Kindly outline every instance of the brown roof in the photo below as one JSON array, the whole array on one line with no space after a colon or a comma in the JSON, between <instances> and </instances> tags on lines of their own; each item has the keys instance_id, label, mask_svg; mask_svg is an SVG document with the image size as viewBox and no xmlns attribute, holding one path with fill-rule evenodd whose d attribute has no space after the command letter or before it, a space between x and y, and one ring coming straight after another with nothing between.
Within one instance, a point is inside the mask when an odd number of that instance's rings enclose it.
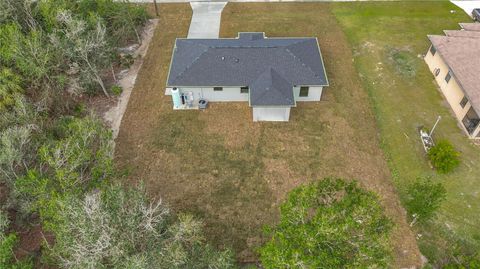
<instances>
[{"instance_id":1,"label":"brown roof","mask_svg":"<svg viewBox=\"0 0 480 269\"><path fill-rule=\"evenodd\" d=\"M465 37L476 38L480 38L480 31L475 31L457 30L444 30L444 32L446 36L457 37Z\"/></svg>"},{"instance_id":2,"label":"brown roof","mask_svg":"<svg viewBox=\"0 0 480 269\"><path fill-rule=\"evenodd\" d=\"M480 113L480 38L449 36L445 36L429 35L428 37L437 51L441 56L449 67L454 76L468 98L472 106L479 115Z\"/></svg>"},{"instance_id":3,"label":"brown roof","mask_svg":"<svg viewBox=\"0 0 480 269\"><path fill-rule=\"evenodd\" d=\"M480 31L480 23L460 23L460 25L462 28L462 29L470 31Z\"/></svg>"}]
</instances>

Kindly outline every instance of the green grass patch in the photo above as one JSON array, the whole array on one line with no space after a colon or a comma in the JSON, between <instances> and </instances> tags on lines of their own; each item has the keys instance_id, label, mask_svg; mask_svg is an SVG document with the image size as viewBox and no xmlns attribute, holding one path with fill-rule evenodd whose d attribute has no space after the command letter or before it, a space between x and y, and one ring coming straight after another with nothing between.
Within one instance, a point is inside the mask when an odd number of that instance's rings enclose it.
<instances>
[{"instance_id":1,"label":"green grass patch","mask_svg":"<svg viewBox=\"0 0 480 269\"><path fill-rule=\"evenodd\" d=\"M422 234L419 244L423 253L433 260L441 260L453 253L451 241L460 241L476 249L480 246L479 236L480 228L476 223L480 216L480 205L478 181L480 172L476 167L480 162L480 148L472 143L462 132L439 91L421 55L425 54L429 46L426 34L442 34L443 29L459 29L458 23L471 21L464 12L449 2L370 2L368 3L334 3L333 11L343 28L353 49L355 65L370 96L382 138L382 146L389 160L389 165L402 200L406 198L406 187L419 176L430 176L433 181L443 183L447 190L447 199L439 210L439 216L436 221L419 227L418 233ZM461 154L461 165L450 174L442 175L436 172L430 167L418 136L417 128L424 126L430 128L439 114L443 118L435 133L435 140L448 139Z\"/></svg>"}]
</instances>

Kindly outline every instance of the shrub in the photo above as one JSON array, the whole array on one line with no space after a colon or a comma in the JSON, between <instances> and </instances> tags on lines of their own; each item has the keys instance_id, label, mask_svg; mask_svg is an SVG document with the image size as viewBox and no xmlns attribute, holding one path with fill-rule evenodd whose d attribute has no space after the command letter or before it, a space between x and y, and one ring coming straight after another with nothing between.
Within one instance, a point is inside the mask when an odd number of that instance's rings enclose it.
<instances>
[{"instance_id":1,"label":"shrub","mask_svg":"<svg viewBox=\"0 0 480 269\"><path fill-rule=\"evenodd\" d=\"M407 211L412 218L412 225L417 222L423 223L434 218L438 209L443 201L446 199L446 190L441 183L433 183L430 178L417 178L415 182L408 187L408 197L406 203L405 203Z\"/></svg>"},{"instance_id":2,"label":"shrub","mask_svg":"<svg viewBox=\"0 0 480 269\"><path fill-rule=\"evenodd\" d=\"M0 70L0 113L4 112L5 109L8 109L15 105L16 100L16 96L17 96L23 91L20 85L21 81L20 77L12 72L10 69L5 68Z\"/></svg>"},{"instance_id":3,"label":"shrub","mask_svg":"<svg viewBox=\"0 0 480 269\"><path fill-rule=\"evenodd\" d=\"M119 96L123 91L122 87L117 85L115 85L111 87L111 91L114 95Z\"/></svg>"},{"instance_id":4,"label":"shrub","mask_svg":"<svg viewBox=\"0 0 480 269\"><path fill-rule=\"evenodd\" d=\"M13 126L0 132L0 172L2 172L2 177L0 178L0 182L6 183L8 187L12 187L18 174L18 172L25 168L26 164L30 158L29 153L35 149L30 149L30 143L32 132L32 127L28 126Z\"/></svg>"},{"instance_id":5,"label":"shrub","mask_svg":"<svg viewBox=\"0 0 480 269\"><path fill-rule=\"evenodd\" d=\"M18 240L16 233L5 234L9 224L8 216L2 211L0 211L0 268L5 269L27 269L34 268L29 258L25 260L17 262L15 259L13 251L14 247Z\"/></svg>"},{"instance_id":6,"label":"shrub","mask_svg":"<svg viewBox=\"0 0 480 269\"><path fill-rule=\"evenodd\" d=\"M458 166L460 162L459 158L460 154L455 150L453 146L449 141L445 140L441 140L433 147L428 151L428 156L433 166L441 173L449 173Z\"/></svg>"},{"instance_id":7,"label":"shrub","mask_svg":"<svg viewBox=\"0 0 480 269\"><path fill-rule=\"evenodd\" d=\"M349 183L340 179L328 179L297 188L290 193L280 209L280 223L272 229L267 229L272 236L270 241L260 248L260 258L264 268L383 268L387 267L390 257L388 242L388 236L393 223L383 214L383 210L376 195L358 187L355 181Z\"/></svg>"}]
</instances>

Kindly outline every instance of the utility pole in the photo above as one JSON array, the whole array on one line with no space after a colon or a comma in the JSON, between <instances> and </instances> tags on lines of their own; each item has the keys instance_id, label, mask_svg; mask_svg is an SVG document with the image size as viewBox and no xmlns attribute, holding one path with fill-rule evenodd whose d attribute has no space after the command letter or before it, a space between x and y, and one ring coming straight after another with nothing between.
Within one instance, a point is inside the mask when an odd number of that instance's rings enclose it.
<instances>
[{"instance_id":1,"label":"utility pole","mask_svg":"<svg viewBox=\"0 0 480 269\"><path fill-rule=\"evenodd\" d=\"M431 137L438 123L441 119L441 116L438 116L437 120L432 128L432 129L429 135Z\"/></svg>"},{"instance_id":2,"label":"utility pole","mask_svg":"<svg viewBox=\"0 0 480 269\"><path fill-rule=\"evenodd\" d=\"M156 16L159 17L159 13L157 5L157 1L155 0L153 0L155 8Z\"/></svg>"}]
</instances>

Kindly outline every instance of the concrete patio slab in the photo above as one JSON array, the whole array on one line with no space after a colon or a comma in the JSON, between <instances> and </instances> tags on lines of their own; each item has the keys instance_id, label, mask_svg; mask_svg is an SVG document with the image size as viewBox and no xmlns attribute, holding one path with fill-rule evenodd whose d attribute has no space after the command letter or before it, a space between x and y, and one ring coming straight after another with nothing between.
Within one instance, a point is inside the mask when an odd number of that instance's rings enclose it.
<instances>
[{"instance_id":1,"label":"concrete patio slab","mask_svg":"<svg viewBox=\"0 0 480 269\"><path fill-rule=\"evenodd\" d=\"M221 14L223 9L228 2L190 2L193 12L192 18L187 38L219 38L219 33L220 28Z\"/></svg>"}]
</instances>

